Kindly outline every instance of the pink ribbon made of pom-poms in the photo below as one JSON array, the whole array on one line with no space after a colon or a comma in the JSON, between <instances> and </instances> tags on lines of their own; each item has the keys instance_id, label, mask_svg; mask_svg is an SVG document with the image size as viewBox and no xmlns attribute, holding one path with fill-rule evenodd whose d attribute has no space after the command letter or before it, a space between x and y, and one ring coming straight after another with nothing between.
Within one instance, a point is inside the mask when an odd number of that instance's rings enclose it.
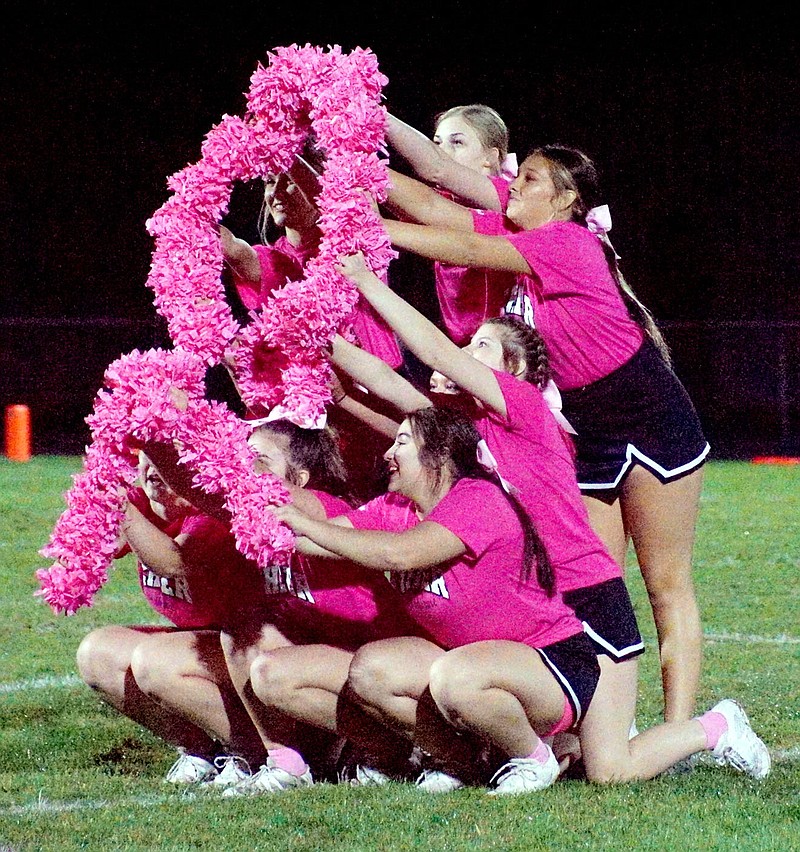
<instances>
[{"instance_id":1,"label":"pink ribbon made of pom-poms","mask_svg":"<svg viewBox=\"0 0 800 852\"><path fill-rule=\"evenodd\" d=\"M155 243L147 285L153 290L155 307L166 320L174 346L172 352L132 353L111 365L88 422L93 435L80 473L66 496L67 510L61 515L42 554L57 561L51 568L37 571L41 596L55 611L70 614L92 603L94 594L106 582L122 515L121 483L132 484L137 474L127 442L129 435L142 440L178 440L181 462L195 469L195 484L210 493L224 493L238 549L264 566L276 553L293 549L293 534L264 511L265 504L286 502L287 493L272 475L254 475L247 426L223 405L204 400L204 368L223 362L236 363L244 402L280 408L296 421L319 422L330 399L329 368L324 350L357 301L357 290L335 268L341 255L363 251L373 272L384 273L395 254L368 197L385 200L389 174L376 152L384 149L385 109L380 102L386 80L370 50L290 46L274 49L252 75L245 117L226 116L205 136L201 159L167 179L172 196L145 224ZM327 157L318 202L322 235L319 254L308 264L304 281L289 283L259 312L257 321L243 330L228 306L221 277L223 261L217 226L228 210L233 183L287 170L311 129ZM278 384L257 381L252 376L252 349L261 344L281 352L288 363ZM174 389L186 395L184 411L174 404Z\"/></svg>"}]
</instances>

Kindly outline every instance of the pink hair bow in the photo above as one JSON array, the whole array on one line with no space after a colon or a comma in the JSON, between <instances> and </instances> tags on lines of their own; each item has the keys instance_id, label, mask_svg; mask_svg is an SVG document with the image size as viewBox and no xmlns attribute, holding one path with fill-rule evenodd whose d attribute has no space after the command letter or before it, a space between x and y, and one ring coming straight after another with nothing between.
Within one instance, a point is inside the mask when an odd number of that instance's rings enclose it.
<instances>
[{"instance_id":1,"label":"pink hair bow","mask_svg":"<svg viewBox=\"0 0 800 852\"><path fill-rule=\"evenodd\" d=\"M569 434L576 435L576 431L562 413L562 401L559 389L551 378L542 390L542 395L549 409L560 426Z\"/></svg>"},{"instance_id":2,"label":"pink hair bow","mask_svg":"<svg viewBox=\"0 0 800 852\"><path fill-rule=\"evenodd\" d=\"M518 175L518 161L515 153L508 153L500 165L501 174L505 174L513 178Z\"/></svg>"},{"instance_id":3,"label":"pink hair bow","mask_svg":"<svg viewBox=\"0 0 800 852\"><path fill-rule=\"evenodd\" d=\"M485 441L482 438L477 445L477 461L486 471L497 476L503 489L510 494L517 494L519 490L500 475L497 462Z\"/></svg>"},{"instance_id":4,"label":"pink hair bow","mask_svg":"<svg viewBox=\"0 0 800 852\"><path fill-rule=\"evenodd\" d=\"M610 241L608 234L612 227L612 222L610 212L608 205L600 205L589 210L585 218L588 229L602 241L608 245L614 253L615 259L619 260L620 258Z\"/></svg>"}]
</instances>

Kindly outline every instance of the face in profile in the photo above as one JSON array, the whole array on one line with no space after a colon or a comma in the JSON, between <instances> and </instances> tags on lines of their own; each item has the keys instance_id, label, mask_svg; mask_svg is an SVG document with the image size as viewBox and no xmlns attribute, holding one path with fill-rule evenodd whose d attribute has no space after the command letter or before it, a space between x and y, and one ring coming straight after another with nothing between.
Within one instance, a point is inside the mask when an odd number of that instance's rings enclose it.
<instances>
[{"instance_id":1,"label":"face in profile","mask_svg":"<svg viewBox=\"0 0 800 852\"><path fill-rule=\"evenodd\" d=\"M482 324L472 338L470 343L464 348L472 357L494 370L505 371L506 367L501 333L497 326L489 324Z\"/></svg>"},{"instance_id":2,"label":"face in profile","mask_svg":"<svg viewBox=\"0 0 800 852\"><path fill-rule=\"evenodd\" d=\"M524 230L531 230L554 220L567 220L571 218L570 209L575 194L559 195L554 183L548 161L542 156L537 154L525 159L519 169L519 173L510 186L510 195L506 214L511 221Z\"/></svg>"},{"instance_id":3,"label":"face in profile","mask_svg":"<svg viewBox=\"0 0 800 852\"><path fill-rule=\"evenodd\" d=\"M138 457L138 475L141 486L154 512L161 517L168 519L177 516L191 505L177 495L169 486L151 460L144 452L140 451Z\"/></svg>"},{"instance_id":4,"label":"face in profile","mask_svg":"<svg viewBox=\"0 0 800 852\"><path fill-rule=\"evenodd\" d=\"M394 442L384 455L384 459L387 463L389 472L388 491L400 493L412 499L416 497L420 488L427 481L426 472L420 461L419 454L419 448L412 432L410 422L406 419L399 425Z\"/></svg>"}]
</instances>

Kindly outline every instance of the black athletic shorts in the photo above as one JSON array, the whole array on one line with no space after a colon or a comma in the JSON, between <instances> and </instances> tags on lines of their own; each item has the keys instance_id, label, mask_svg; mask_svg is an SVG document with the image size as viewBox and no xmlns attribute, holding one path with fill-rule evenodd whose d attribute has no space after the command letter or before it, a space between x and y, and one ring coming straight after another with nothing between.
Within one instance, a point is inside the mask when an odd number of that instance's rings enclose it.
<instances>
[{"instance_id":1,"label":"black athletic shorts","mask_svg":"<svg viewBox=\"0 0 800 852\"><path fill-rule=\"evenodd\" d=\"M629 361L607 376L583 387L561 392L563 413L578 434L574 436L578 482L582 492L599 496L603 492L616 493L630 468L635 464L642 464L665 482L687 474L703 464L710 449L694 407L685 389L673 371L664 361L648 337Z\"/></svg>"},{"instance_id":2,"label":"black athletic shorts","mask_svg":"<svg viewBox=\"0 0 800 852\"><path fill-rule=\"evenodd\" d=\"M572 608L583 625L586 634L594 645L596 654L605 654L617 663L641 655L644 651L644 645L627 588L622 578L614 578L595 585L563 593L564 602Z\"/></svg>"},{"instance_id":3,"label":"black athletic shorts","mask_svg":"<svg viewBox=\"0 0 800 852\"><path fill-rule=\"evenodd\" d=\"M551 671L561 687L574 712L574 725L579 724L589 706L599 680L600 670L595 649L584 632L536 650L545 664Z\"/></svg>"}]
</instances>

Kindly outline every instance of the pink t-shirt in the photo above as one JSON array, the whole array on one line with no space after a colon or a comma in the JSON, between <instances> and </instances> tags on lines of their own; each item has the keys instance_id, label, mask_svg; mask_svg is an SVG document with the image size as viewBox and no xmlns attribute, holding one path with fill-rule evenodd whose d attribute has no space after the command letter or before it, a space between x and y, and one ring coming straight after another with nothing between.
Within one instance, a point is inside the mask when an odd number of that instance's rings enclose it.
<instances>
[{"instance_id":1,"label":"pink t-shirt","mask_svg":"<svg viewBox=\"0 0 800 852\"><path fill-rule=\"evenodd\" d=\"M218 627L227 622L242 595L257 593L259 584L255 566L236 550L234 538L227 527L217 520L194 509L189 510L186 515L171 522L165 521L152 512L148 499L141 489L131 489L129 499L155 526L174 539L179 535L190 535L192 548L191 569L184 577L166 577L138 559L138 569L141 588L151 607L179 628L192 629ZM131 551L126 544L116 555L120 557Z\"/></svg>"},{"instance_id":2,"label":"pink t-shirt","mask_svg":"<svg viewBox=\"0 0 800 852\"><path fill-rule=\"evenodd\" d=\"M513 177L506 173L498 176L491 176L490 179L497 192L501 210L506 211L510 195L510 187Z\"/></svg>"},{"instance_id":3,"label":"pink t-shirt","mask_svg":"<svg viewBox=\"0 0 800 852\"><path fill-rule=\"evenodd\" d=\"M459 346L466 345L480 325L488 318L499 316L516 282L516 276L512 273L446 264L436 261L434 265L435 283L442 321L449 337ZM509 179L506 175L489 178L497 191L501 207L504 211L509 197ZM451 193L441 192L448 197L453 197Z\"/></svg>"},{"instance_id":4,"label":"pink t-shirt","mask_svg":"<svg viewBox=\"0 0 800 852\"><path fill-rule=\"evenodd\" d=\"M399 604L398 595L383 574L365 568L349 561L310 557L294 552L288 565L276 565L263 569L266 599L276 606L276 623L295 639L312 633L314 642L322 641L342 647L355 648L365 642L394 636L419 635L419 629L405 614ZM328 518L349 514L353 508L340 498L312 489L324 507Z\"/></svg>"},{"instance_id":5,"label":"pink t-shirt","mask_svg":"<svg viewBox=\"0 0 800 852\"><path fill-rule=\"evenodd\" d=\"M302 280L305 263L318 252L318 243L298 247L294 246L284 235L270 245L255 244L253 248L258 257L261 269L261 279L257 285L234 275L233 283L244 306L250 310L255 310L266 304L274 291L282 288L290 281ZM403 356L393 331L364 298L360 295L358 301L343 330L346 335L348 326L361 347L387 363L395 370L403 363Z\"/></svg>"},{"instance_id":6,"label":"pink t-shirt","mask_svg":"<svg viewBox=\"0 0 800 852\"><path fill-rule=\"evenodd\" d=\"M499 639L519 641L534 647L542 647L580 633L582 628L575 615L558 594L548 598L533 576L526 584L520 581L523 546L523 531L516 513L498 486L485 480L461 479L424 520L446 527L464 543L467 552L461 557L430 570L397 573L391 580L400 589L407 613L427 631L433 641L447 650L477 641ZM384 495L348 515L355 528L400 532L419 523L410 500L398 495Z\"/></svg>"},{"instance_id":7,"label":"pink t-shirt","mask_svg":"<svg viewBox=\"0 0 800 852\"><path fill-rule=\"evenodd\" d=\"M555 381L560 389L566 390L587 385L609 374L629 360L642 344L644 331L630 316L608 267L599 239L584 227L573 222L552 222L528 231L521 231L500 214L478 211L473 214L476 232L506 236L532 268L532 274L519 276L517 286L503 312L520 317L538 329L547 345Z\"/></svg>"},{"instance_id":8,"label":"pink t-shirt","mask_svg":"<svg viewBox=\"0 0 800 852\"><path fill-rule=\"evenodd\" d=\"M473 417L477 428L497 463L499 474L518 490L518 497L526 509L543 541L552 561L559 591L564 592L593 585L621 575L621 570L593 529L577 483L572 453L563 433L539 390L531 384L504 372L494 371L506 404L507 417L482 407L475 407Z\"/></svg>"}]
</instances>

